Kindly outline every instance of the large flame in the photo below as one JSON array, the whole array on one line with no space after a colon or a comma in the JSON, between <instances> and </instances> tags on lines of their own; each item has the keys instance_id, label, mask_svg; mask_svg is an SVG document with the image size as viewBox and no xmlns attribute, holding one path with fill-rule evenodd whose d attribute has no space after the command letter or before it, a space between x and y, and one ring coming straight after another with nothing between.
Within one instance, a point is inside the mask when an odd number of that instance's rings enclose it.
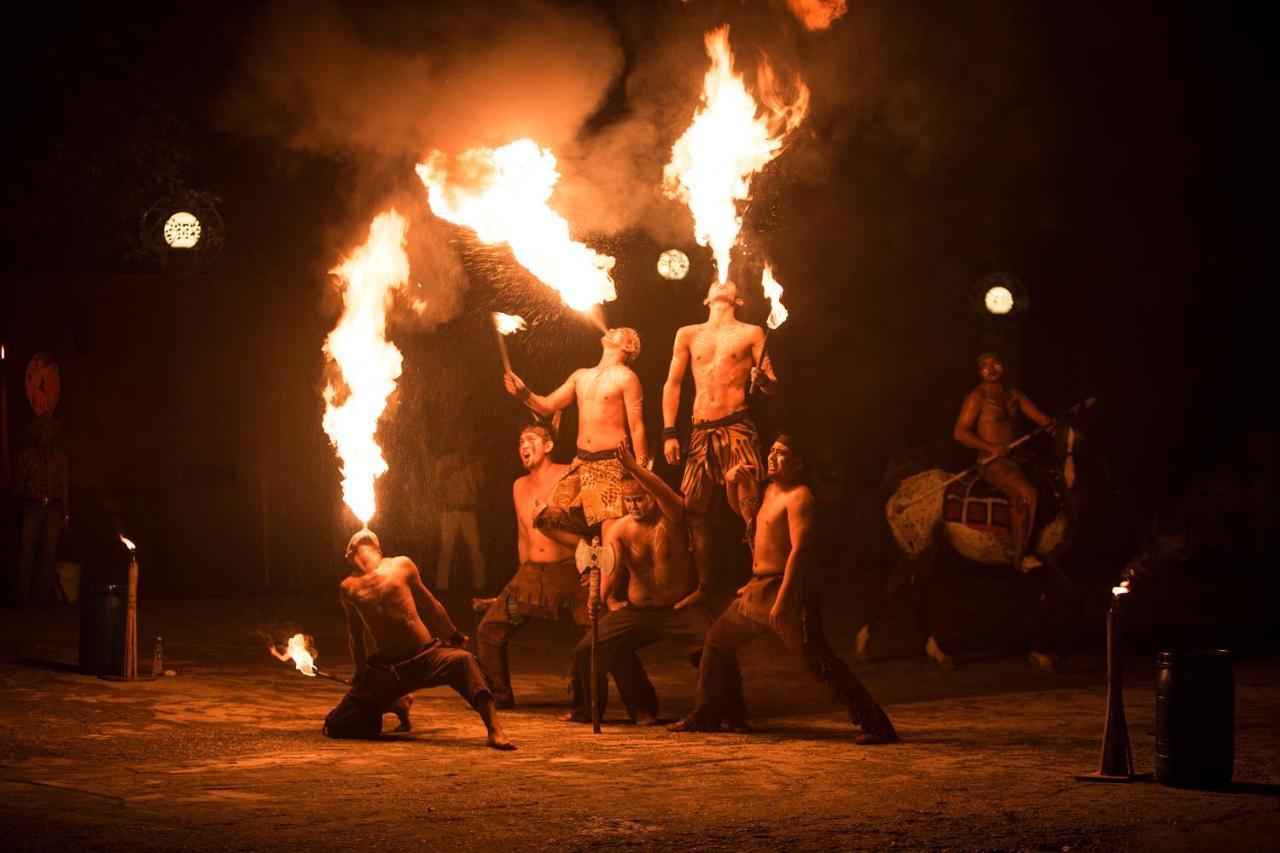
<instances>
[{"instance_id":1,"label":"large flame","mask_svg":"<svg viewBox=\"0 0 1280 853\"><path fill-rule=\"evenodd\" d=\"M376 216L371 225L368 239L330 272L337 277L344 304L342 316L324 343L324 353L340 369L341 379L331 379L323 392L326 405L322 426L334 445L342 464L344 501L366 528L375 511L374 481L389 469L375 438L376 427L403 367L401 352L385 338L386 316L394 291L409 284L409 263L405 248L406 221L395 211L390 209Z\"/></svg>"},{"instance_id":2,"label":"large flame","mask_svg":"<svg viewBox=\"0 0 1280 853\"><path fill-rule=\"evenodd\" d=\"M766 322L770 329L776 329L787 320L789 313L781 300L783 288L779 282L774 278L771 264L766 263L763 270L762 283L764 294L770 303L770 312Z\"/></svg>"},{"instance_id":3,"label":"large flame","mask_svg":"<svg viewBox=\"0 0 1280 853\"><path fill-rule=\"evenodd\" d=\"M483 243L507 243L519 263L540 280L558 291L566 304L579 311L617 298L610 272L615 263L614 258L600 254L571 238L568 222L547 204L559 179L554 155L529 139L520 139L498 148L473 148L454 158L435 150L415 169L428 191L428 204L437 216L472 230Z\"/></svg>"},{"instance_id":4,"label":"large flame","mask_svg":"<svg viewBox=\"0 0 1280 853\"><path fill-rule=\"evenodd\" d=\"M729 28L728 24L705 34L705 45L712 64L705 76L701 103L695 110L692 123L673 146L671 161L664 167L664 193L687 204L693 216L697 242L712 249L720 282L729 279L730 251L737 241L743 221L737 204L749 199L751 177L780 153L789 134L800 124L808 110L809 90L797 76L793 86L795 95L789 100L782 97L767 59L762 60L757 76L761 104L746 89L742 76L734 72L729 42Z\"/></svg>"},{"instance_id":5,"label":"large flame","mask_svg":"<svg viewBox=\"0 0 1280 853\"><path fill-rule=\"evenodd\" d=\"M271 654L281 661L293 661L297 669L305 675L315 677L317 672L314 662L316 652L310 638L302 634L298 633L289 638L285 651L279 651L272 646L268 646Z\"/></svg>"},{"instance_id":6,"label":"large flame","mask_svg":"<svg viewBox=\"0 0 1280 853\"><path fill-rule=\"evenodd\" d=\"M500 312L493 312L493 322L498 333L505 336L520 331L527 330L527 325L525 320L519 315L511 315Z\"/></svg>"},{"instance_id":7,"label":"large flame","mask_svg":"<svg viewBox=\"0 0 1280 853\"><path fill-rule=\"evenodd\" d=\"M786 0L786 5L799 21L809 30L821 30L829 28L833 23L847 12L847 0Z\"/></svg>"}]
</instances>

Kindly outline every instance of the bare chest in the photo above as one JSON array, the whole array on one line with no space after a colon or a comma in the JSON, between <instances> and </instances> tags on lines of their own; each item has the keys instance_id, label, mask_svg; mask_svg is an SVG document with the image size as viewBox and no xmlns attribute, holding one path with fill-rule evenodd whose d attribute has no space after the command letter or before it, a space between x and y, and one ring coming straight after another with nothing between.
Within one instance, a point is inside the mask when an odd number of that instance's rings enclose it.
<instances>
[{"instance_id":1,"label":"bare chest","mask_svg":"<svg viewBox=\"0 0 1280 853\"><path fill-rule=\"evenodd\" d=\"M695 370L704 371L750 364L752 352L751 336L748 329L723 329L721 330L699 330L690 341L690 357Z\"/></svg>"}]
</instances>

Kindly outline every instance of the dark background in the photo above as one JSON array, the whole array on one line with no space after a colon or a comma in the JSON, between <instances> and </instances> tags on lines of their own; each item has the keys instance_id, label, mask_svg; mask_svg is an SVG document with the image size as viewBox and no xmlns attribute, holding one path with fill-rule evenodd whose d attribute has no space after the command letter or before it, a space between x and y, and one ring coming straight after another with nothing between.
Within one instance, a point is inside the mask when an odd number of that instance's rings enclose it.
<instances>
[{"instance_id":1,"label":"dark background","mask_svg":"<svg viewBox=\"0 0 1280 853\"><path fill-rule=\"evenodd\" d=\"M976 380L972 357L988 341L1005 347L1015 381L1050 413L1096 394L1088 570L1110 578L1156 527L1183 523L1188 492L1212 480L1247 518L1233 560L1269 572L1274 558L1275 356L1275 102L1267 26L1244 7L1203 4L858 3L831 33L787 43L812 61L813 111L796 142L758 178L747 222L748 318L764 319L757 281L762 249L776 262L792 318L770 341L783 392L755 404L762 426L806 431L821 457L831 562L844 574L888 571L880 509L896 475L930 466L963 467L968 457L949 438L961 398ZM337 462L321 429L322 343L338 307L325 270L362 238L375 207L359 155L295 150L216 119L260 8L250 3L222 13L178 4L70 4L24 12L4 29L10 167L4 212L2 327L13 453L23 444L28 417L21 374L32 352L53 352L62 370L59 441L72 458L71 530L62 553L85 564L86 577L109 576L122 558L111 538L121 528L140 543L147 594L180 595L328 589L342 574L341 545L356 525L340 506ZM482 249L448 228L469 282L449 320L392 327L407 364L381 437L390 462L374 524L388 548L434 566L435 458L470 442L486 466L486 502L481 512L491 576L500 584L515 560L508 484L520 471L513 447L524 410L501 391L499 362L483 311L494 307L541 320L511 346L518 371L538 390L597 358L596 330L562 311L499 250ZM597 235L586 221L574 229L618 260L608 322L639 329L650 435L660 431L659 395L675 327L698 320L711 258L690 237L674 243L694 260L685 282L662 281L653 264L668 243L643 226ZM225 228L222 251L199 265L164 256L141 230L148 209L193 191L217 209ZM997 270L1019 277L1031 302L1016 326L992 327L972 306L978 282ZM756 6L710 3L685 11L689 44L722 14L747 36L764 28ZM629 70L656 36L632 5L591 4L617 25ZM629 112L627 88L619 83L579 135L590 136ZM430 218L419 187L414 222Z\"/></svg>"}]
</instances>

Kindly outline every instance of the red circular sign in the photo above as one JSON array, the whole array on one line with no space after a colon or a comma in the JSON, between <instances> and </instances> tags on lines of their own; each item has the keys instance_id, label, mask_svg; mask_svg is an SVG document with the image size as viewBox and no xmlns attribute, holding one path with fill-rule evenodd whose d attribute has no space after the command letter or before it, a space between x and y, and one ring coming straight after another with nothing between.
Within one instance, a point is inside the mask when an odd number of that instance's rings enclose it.
<instances>
[{"instance_id":1,"label":"red circular sign","mask_svg":"<svg viewBox=\"0 0 1280 853\"><path fill-rule=\"evenodd\" d=\"M60 394L60 373L56 361L48 352L40 352L33 355L28 363L25 376L25 385L27 396L34 413L39 417L52 413L56 407Z\"/></svg>"}]
</instances>

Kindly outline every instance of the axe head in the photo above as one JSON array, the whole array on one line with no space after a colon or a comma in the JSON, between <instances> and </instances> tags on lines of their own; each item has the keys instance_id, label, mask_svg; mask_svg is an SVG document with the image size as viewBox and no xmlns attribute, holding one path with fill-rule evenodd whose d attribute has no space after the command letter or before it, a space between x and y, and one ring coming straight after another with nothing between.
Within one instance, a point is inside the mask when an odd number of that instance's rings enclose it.
<instances>
[{"instance_id":1,"label":"axe head","mask_svg":"<svg viewBox=\"0 0 1280 853\"><path fill-rule=\"evenodd\" d=\"M601 545L598 537L594 537L589 544L586 540L579 542L575 554L575 560L577 568L580 574L584 574L598 567L604 575L612 574L616 561L616 556L612 545Z\"/></svg>"}]
</instances>

